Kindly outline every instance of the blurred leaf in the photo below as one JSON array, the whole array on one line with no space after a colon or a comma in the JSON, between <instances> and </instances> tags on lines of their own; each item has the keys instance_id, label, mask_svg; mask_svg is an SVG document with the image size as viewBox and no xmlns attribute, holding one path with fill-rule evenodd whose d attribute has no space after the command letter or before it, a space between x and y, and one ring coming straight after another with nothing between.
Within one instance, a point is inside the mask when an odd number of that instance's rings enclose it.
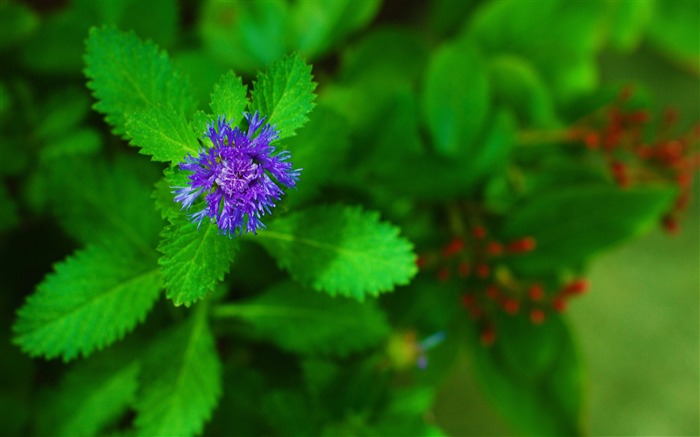
<instances>
[{"instance_id":1,"label":"blurred leaf","mask_svg":"<svg viewBox=\"0 0 700 437\"><path fill-rule=\"evenodd\" d=\"M434 32L441 36L446 36L456 32L478 2L475 0L464 0L457 2L453 0L435 0L429 3L429 13L428 17L430 25Z\"/></svg>"},{"instance_id":2,"label":"blurred leaf","mask_svg":"<svg viewBox=\"0 0 700 437\"><path fill-rule=\"evenodd\" d=\"M18 318L13 328L15 333L14 342L32 356L40 355L50 359L60 356L66 361L82 356L86 356L120 339L142 321L160 294L161 284L160 272L154 262L150 263L128 246L114 243L109 246L90 246L55 266L55 272L47 276L18 312Z\"/></svg>"},{"instance_id":3,"label":"blurred leaf","mask_svg":"<svg viewBox=\"0 0 700 437\"><path fill-rule=\"evenodd\" d=\"M215 285L223 280L224 275L229 271L234 256L238 248L238 241L219 234L218 227L214 224L204 222L201 228L188 220L183 211L179 217L175 219L163 230L158 250L163 254L159 260L159 264L163 267L164 278L167 297L173 300L174 305L178 306L183 304L187 306L203 298L214 289Z\"/></svg>"},{"instance_id":4,"label":"blurred leaf","mask_svg":"<svg viewBox=\"0 0 700 437\"><path fill-rule=\"evenodd\" d=\"M41 122L36 127L35 134L40 140L48 142L54 140L56 136L68 133L73 128L86 118L90 111L90 98L88 93L82 89L68 88L59 91L49 96L46 102L42 104L42 109Z\"/></svg>"},{"instance_id":5,"label":"blurred leaf","mask_svg":"<svg viewBox=\"0 0 700 437\"><path fill-rule=\"evenodd\" d=\"M89 80L88 85L97 101L94 109L106 115L106 120L113 128L114 133L124 135L127 118L143 110L167 109L178 116L188 115L195 109L189 82L175 71L167 55L151 42L143 42L132 33L123 33L113 27L91 28L86 44L85 73Z\"/></svg>"},{"instance_id":6,"label":"blurred leaf","mask_svg":"<svg viewBox=\"0 0 700 437\"><path fill-rule=\"evenodd\" d=\"M429 62L424 84L423 97L423 109L435 148L438 153L445 156L455 156L472 145L487 118L490 108L489 84L486 70L475 47L465 42L460 45L444 45L433 54Z\"/></svg>"},{"instance_id":7,"label":"blurred leaf","mask_svg":"<svg viewBox=\"0 0 700 437\"><path fill-rule=\"evenodd\" d=\"M314 91L316 85L311 74L311 66L306 64L298 55L291 55L268 66L267 70L258 74L251 95L252 99L251 112L260 111L261 115L267 116L267 122L276 126L280 139L295 135L295 131L308 121L307 115L315 105L314 100L315 96Z\"/></svg>"},{"instance_id":8,"label":"blurred leaf","mask_svg":"<svg viewBox=\"0 0 700 437\"><path fill-rule=\"evenodd\" d=\"M79 74L83 65L82 48L90 26L115 26L127 29L146 39L150 39L166 47L172 45L175 39L177 20L177 6L175 0L162 0L154 2L143 2L136 0L91 1L72 0L68 6L47 17L25 47L22 60L30 69L48 73Z\"/></svg>"},{"instance_id":9,"label":"blurred leaf","mask_svg":"<svg viewBox=\"0 0 700 437\"><path fill-rule=\"evenodd\" d=\"M481 4L464 28L464 36L478 43L485 53L493 55L505 53L512 55L519 55L528 60L541 72L544 81L551 89L556 101L566 101L581 94L593 90L597 82L596 53L599 43L598 25L600 20L603 2L598 0L575 2L560 0L500 0Z\"/></svg>"},{"instance_id":10,"label":"blurred leaf","mask_svg":"<svg viewBox=\"0 0 700 437\"><path fill-rule=\"evenodd\" d=\"M512 258L511 262L519 271L533 275L553 272L561 268L578 265L592 256L625 240L643 233L659 221L662 215L671 205L676 193L673 188L635 188L623 190L615 186L599 184L564 187L540 194L514 207L503 224L502 235L507 240L530 236L536 240L537 246L534 251Z\"/></svg>"},{"instance_id":11,"label":"blurred leaf","mask_svg":"<svg viewBox=\"0 0 700 437\"><path fill-rule=\"evenodd\" d=\"M251 73L267 64L282 58L285 52L288 35L287 28L288 7L287 2L280 0L272 0L261 2L254 2L242 0L208 0L202 6L199 32L205 47L208 51L239 73Z\"/></svg>"},{"instance_id":12,"label":"blurred leaf","mask_svg":"<svg viewBox=\"0 0 700 437\"><path fill-rule=\"evenodd\" d=\"M26 5L12 1L4 1L0 3L0 50L5 50L10 47L15 46L26 39L37 29L39 22L37 15Z\"/></svg>"},{"instance_id":13,"label":"blurred leaf","mask_svg":"<svg viewBox=\"0 0 700 437\"><path fill-rule=\"evenodd\" d=\"M140 153L152 156L153 161L172 162L182 162L186 155L198 156L201 147L191 126L183 116L170 107L155 106L157 107L145 107L141 109L134 109L131 113L127 114L125 126L127 135L130 139L130 144L140 147Z\"/></svg>"},{"instance_id":14,"label":"blurred leaf","mask_svg":"<svg viewBox=\"0 0 700 437\"><path fill-rule=\"evenodd\" d=\"M194 314L186 321L176 326L154 342L144 358L141 386L135 405L137 413L135 422L138 435L146 436L167 435L193 435L201 433L205 423L210 417L219 400L222 390L222 373L221 364L216 352L214 338L209 328L206 316L206 307L201 303L193 310Z\"/></svg>"},{"instance_id":15,"label":"blurred leaf","mask_svg":"<svg viewBox=\"0 0 700 437\"><path fill-rule=\"evenodd\" d=\"M367 25L376 15L379 11L381 4L381 0L368 0L361 2L357 2L350 0L338 0L330 2L322 2L311 0L302 0L296 2L292 8L289 17L292 36L291 48L311 57L324 53L350 34Z\"/></svg>"},{"instance_id":16,"label":"blurred leaf","mask_svg":"<svg viewBox=\"0 0 700 437\"><path fill-rule=\"evenodd\" d=\"M503 112L495 115L486 123L487 130L470 145L451 158L420 153L407 150L391 158L385 157L383 167L373 177L390 187L393 191L421 199L436 201L456 198L472 191L474 184L505 166L510 151L514 142L514 124L508 113Z\"/></svg>"},{"instance_id":17,"label":"blurred leaf","mask_svg":"<svg viewBox=\"0 0 700 437\"><path fill-rule=\"evenodd\" d=\"M82 155L93 155L101 149L103 140L99 132L90 128L81 128L74 130L70 133L45 144L40 153L41 159L48 161L57 160L64 158L76 157Z\"/></svg>"},{"instance_id":18,"label":"blurred leaf","mask_svg":"<svg viewBox=\"0 0 700 437\"><path fill-rule=\"evenodd\" d=\"M126 241L146 254L152 254L162 224L150 198L150 188L154 179L149 173L152 170L148 164L134 159L119 159L109 164L101 160L93 161L84 158L55 161L51 166L49 177L50 201L60 222L68 233L83 243L110 242L117 239Z\"/></svg>"},{"instance_id":19,"label":"blurred leaf","mask_svg":"<svg viewBox=\"0 0 700 437\"><path fill-rule=\"evenodd\" d=\"M286 148L292 153L292 160L295 168L303 168L302 175L297 185L297 190L290 190L287 194L288 199L287 205L298 204L314 196L318 191L319 186L327 182L334 182L338 174L342 170L347 151L350 145L349 139L350 131L345 119L327 105L321 104L313 110L309 123L299 130L297 135L288 139Z\"/></svg>"},{"instance_id":20,"label":"blurred leaf","mask_svg":"<svg viewBox=\"0 0 700 437\"><path fill-rule=\"evenodd\" d=\"M582 407L582 370L570 332L558 314L552 313L542 325L533 325L527 317L498 313L493 322L497 339L493 345L486 347L479 343L477 332L471 334L472 342L470 349L474 370L482 388L506 417L525 435L556 435L577 436L583 434Z\"/></svg>"},{"instance_id":21,"label":"blurred leaf","mask_svg":"<svg viewBox=\"0 0 700 437\"><path fill-rule=\"evenodd\" d=\"M277 285L252 299L235 304L230 307L223 306L219 314L229 316L239 316L253 325L257 333L271 340L284 349L303 354L334 354L342 356L371 347L382 341L389 332L389 327L383 313L373 301L361 302L341 297L332 297L306 289L292 282L286 282Z\"/></svg>"},{"instance_id":22,"label":"blurred leaf","mask_svg":"<svg viewBox=\"0 0 700 437\"><path fill-rule=\"evenodd\" d=\"M248 104L247 93L247 86L243 85L241 78L236 76L231 70L223 75L215 85L212 93L210 106L216 119L223 114L228 121L241 120L242 114L245 110Z\"/></svg>"},{"instance_id":23,"label":"blurred leaf","mask_svg":"<svg viewBox=\"0 0 700 437\"><path fill-rule=\"evenodd\" d=\"M203 108L209 104L213 87L229 69L227 66L217 61L211 54L195 48L189 49L178 49L178 51L173 53L173 63L178 71L189 77L192 89L197 102L197 108Z\"/></svg>"},{"instance_id":24,"label":"blurred leaf","mask_svg":"<svg viewBox=\"0 0 700 437\"><path fill-rule=\"evenodd\" d=\"M692 0L660 0L655 2L648 35L651 43L658 48L661 52L681 62L697 75L700 70L700 38L698 38L698 23L700 23L700 2Z\"/></svg>"},{"instance_id":25,"label":"blurred leaf","mask_svg":"<svg viewBox=\"0 0 700 437\"><path fill-rule=\"evenodd\" d=\"M280 266L289 271L294 278L318 291L323 291L331 295L339 294L362 300L368 295L373 296L392 290L394 286L408 283L417 270L411 244L399 235L399 229L385 222L380 222L378 212L364 212L360 207L336 206L313 207L282 217L271 222L268 229L260 233L256 238L277 261Z\"/></svg>"},{"instance_id":26,"label":"blurred leaf","mask_svg":"<svg viewBox=\"0 0 700 437\"><path fill-rule=\"evenodd\" d=\"M489 69L493 93L500 107L512 108L524 125L529 127L544 128L551 128L556 127L560 124L557 118L555 104L549 91L539 74L526 59L520 57L507 55L493 56L489 61Z\"/></svg>"},{"instance_id":27,"label":"blurred leaf","mask_svg":"<svg viewBox=\"0 0 700 437\"><path fill-rule=\"evenodd\" d=\"M618 50L628 52L632 51L638 46L646 31L648 26L652 19L657 0L615 0L607 2L607 15L606 26L608 41L611 46Z\"/></svg>"},{"instance_id":28,"label":"blurred leaf","mask_svg":"<svg viewBox=\"0 0 700 437\"><path fill-rule=\"evenodd\" d=\"M0 232L4 232L18 225L19 219L16 202L10 195L7 190L6 184L4 183L0 183Z\"/></svg>"},{"instance_id":29,"label":"blurred leaf","mask_svg":"<svg viewBox=\"0 0 700 437\"><path fill-rule=\"evenodd\" d=\"M63 436L104 435L104 427L114 423L135 402L138 385L139 364L135 361L128 361L116 354L111 350L81 362L66 373L56 391L51 393L38 416L39 434L44 435Z\"/></svg>"}]
</instances>

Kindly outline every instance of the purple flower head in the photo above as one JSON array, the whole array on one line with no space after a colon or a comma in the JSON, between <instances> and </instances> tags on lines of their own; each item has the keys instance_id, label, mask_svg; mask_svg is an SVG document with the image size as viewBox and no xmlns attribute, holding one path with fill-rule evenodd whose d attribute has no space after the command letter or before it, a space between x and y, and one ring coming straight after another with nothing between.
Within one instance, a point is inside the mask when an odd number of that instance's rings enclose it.
<instances>
[{"instance_id":1,"label":"purple flower head","mask_svg":"<svg viewBox=\"0 0 700 437\"><path fill-rule=\"evenodd\" d=\"M205 217L209 217L211 222L216 222L222 234L231 236L245 232L255 233L266 226L261 221L262 216L270 213L282 196L283 192L279 185L290 188L296 185L301 169L292 170L291 155L287 150L274 155L275 147L269 144L278 138L278 132L269 124L263 124L266 117L260 117L257 111L254 115L244 114L249 126L247 132L235 127L222 116L208 124L205 134L213 143L213 147L207 150L202 148L197 157L187 156L184 163L179 164L179 169L193 172L189 176L189 186L176 188L174 201L181 202L183 209L189 209L200 195L204 194L205 206L200 210L189 215L191 220L199 225Z\"/></svg>"}]
</instances>

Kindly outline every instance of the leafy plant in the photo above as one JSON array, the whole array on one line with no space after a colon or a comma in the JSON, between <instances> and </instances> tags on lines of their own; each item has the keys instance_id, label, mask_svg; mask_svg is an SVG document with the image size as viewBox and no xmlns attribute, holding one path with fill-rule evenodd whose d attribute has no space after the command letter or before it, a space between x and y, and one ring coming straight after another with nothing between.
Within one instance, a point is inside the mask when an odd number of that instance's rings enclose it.
<instances>
[{"instance_id":1,"label":"leafy plant","mask_svg":"<svg viewBox=\"0 0 700 437\"><path fill-rule=\"evenodd\" d=\"M684 37L697 10L690 2L589 2L493 0L459 4L441 0L412 5L378 1L160 2L123 2L73 2L50 12L10 1L2 3L2 56L12 65L0 74L3 283L8 365L3 374L2 428L14 435L444 435L427 415L442 381L461 353L467 351L475 379L517 432L536 435L581 435L587 433L582 358L564 313L571 299L587 291L586 268L596 256L659 225L675 233L686 211L699 162L698 129L673 111L661 115L642 87L599 82L597 57L604 47L630 52L644 39L696 76L699 53ZM677 19L683 22L673 34L663 32Z\"/></svg>"}]
</instances>

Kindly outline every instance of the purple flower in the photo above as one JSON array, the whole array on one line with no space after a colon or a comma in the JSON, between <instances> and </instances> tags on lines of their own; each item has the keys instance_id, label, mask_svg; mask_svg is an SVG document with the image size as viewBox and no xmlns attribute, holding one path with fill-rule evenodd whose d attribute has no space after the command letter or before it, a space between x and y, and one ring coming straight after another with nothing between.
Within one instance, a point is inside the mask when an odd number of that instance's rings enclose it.
<instances>
[{"instance_id":1,"label":"purple flower","mask_svg":"<svg viewBox=\"0 0 700 437\"><path fill-rule=\"evenodd\" d=\"M292 170L291 155L287 150L274 155L275 149L270 143L278 138L278 132L269 124L262 125L265 119L256 112L254 115L244 114L249 126L247 132L235 127L221 115L216 122L209 123L205 135L212 141L213 147L207 150L202 148L197 157L187 156L184 163L179 164L179 169L193 172L188 176L190 183L185 187L177 187L175 201L182 203L182 208L189 210L197 198L203 193L205 202L202 209L189 215L192 221L200 226L203 219L208 216L211 222L215 222L223 235L241 235L243 231L255 233L266 226L259 220L275 206L275 201L279 201L283 193L279 185L290 188L296 185L301 169Z\"/></svg>"}]
</instances>

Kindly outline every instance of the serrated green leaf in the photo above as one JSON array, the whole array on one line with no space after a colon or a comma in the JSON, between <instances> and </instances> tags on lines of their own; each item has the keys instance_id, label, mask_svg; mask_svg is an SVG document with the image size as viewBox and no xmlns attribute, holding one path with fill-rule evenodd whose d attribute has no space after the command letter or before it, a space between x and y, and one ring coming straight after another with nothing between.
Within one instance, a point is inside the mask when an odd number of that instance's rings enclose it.
<instances>
[{"instance_id":1,"label":"serrated green leaf","mask_svg":"<svg viewBox=\"0 0 700 437\"><path fill-rule=\"evenodd\" d=\"M161 288L160 272L155 262L150 263L140 254L135 253L131 247L114 244L107 246L90 246L55 266L55 272L47 276L18 312L18 317L14 327L14 342L33 357L39 355L49 358L62 357L67 361L80 355L86 356L120 339L142 321L159 296Z\"/></svg>"},{"instance_id":2,"label":"serrated green leaf","mask_svg":"<svg viewBox=\"0 0 700 437\"><path fill-rule=\"evenodd\" d=\"M243 318L253 325L257 333L271 340L284 349L299 353L312 354L335 354L343 356L376 345L389 333L389 327L384 315L373 300L362 303L342 297L332 297L312 291L292 282L286 282L275 286L255 298L229 306L224 304L214 314L221 316L235 316Z\"/></svg>"},{"instance_id":3,"label":"serrated green leaf","mask_svg":"<svg viewBox=\"0 0 700 437\"><path fill-rule=\"evenodd\" d=\"M240 120L243 112L248 104L247 93L247 86L243 85L241 78L236 76L231 70L223 75L215 85L212 93L210 106L216 118L217 116L224 115L228 121Z\"/></svg>"},{"instance_id":4,"label":"serrated green leaf","mask_svg":"<svg viewBox=\"0 0 700 437\"><path fill-rule=\"evenodd\" d=\"M187 436L201 433L205 422L209 419L221 395L221 364L215 350L214 338L208 326L204 304L200 304L194 311L194 315L184 323L177 326L155 342L149 350L144 362L141 389L135 406L137 413L136 422L137 434L143 436Z\"/></svg>"},{"instance_id":5,"label":"serrated green leaf","mask_svg":"<svg viewBox=\"0 0 700 437\"><path fill-rule=\"evenodd\" d=\"M228 272L234 256L238 248L238 241L219 234L217 225L205 222L198 230L197 225L188 221L184 213L163 230L161 242L157 249L163 254L158 262L162 266L165 280L166 296L171 299L176 306L183 305L189 306L193 303L205 297Z\"/></svg>"},{"instance_id":6,"label":"serrated green leaf","mask_svg":"<svg viewBox=\"0 0 700 437\"><path fill-rule=\"evenodd\" d=\"M560 268L578 265L594 255L623 241L646 231L660 220L662 214L670 207L676 193L673 188L635 188L622 190L615 186L600 184L589 184L564 187L540 194L521 204L516 204L504 224L502 235L507 240L529 235L537 241L536 250L513 258L510 263L520 271L532 274L550 273Z\"/></svg>"},{"instance_id":7,"label":"serrated green leaf","mask_svg":"<svg viewBox=\"0 0 700 437\"><path fill-rule=\"evenodd\" d=\"M104 428L114 423L135 402L138 385L139 363L133 360L128 361L111 349L79 363L76 367L71 368L62 380L58 389L49 396L37 416L39 435L70 436L104 435Z\"/></svg>"},{"instance_id":8,"label":"serrated green leaf","mask_svg":"<svg viewBox=\"0 0 700 437\"><path fill-rule=\"evenodd\" d=\"M140 110L136 109L126 116L126 131L132 145L140 147L140 153L152 156L152 160L166 162L181 162L187 154L198 156L200 147L197 138L185 117L169 107L151 106Z\"/></svg>"},{"instance_id":9,"label":"serrated green leaf","mask_svg":"<svg viewBox=\"0 0 700 437\"><path fill-rule=\"evenodd\" d=\"M93 107L99 112L103 113L116 134L125 134L127 117L148 108L171 108L176 114L187 115L195 109L189 82L177 73L167 55L151 42L142 42L132 33L123 33L113 28L104 27L92 28L86 42L85 73L89 80L88 85L98 102Z\"/></svg>"},{"instance_id":10,"label":"serrated green leaf","mask_svg":"<svg viewBox=\"0 0 700 437\"><path fill-rule=\"evenodd\" d=\"M311 73L311 66L306 64L299 55L294 54L271 64L266 71L258 74L253 88L251 110L259 112L268 117L267 122L276 125L280 138L286 138L294 135L296 130L304 125L308 120L307 114L313 109L315 96L314 91L316 84L313 80Z\"/></svg>"},{"instance_id":11,"label":"serrated green leaf","mask_svg":"<svg viewBox=\"0 0 700 437\"><path fill-rule=\"evenodd\" d=\"M110 164L103 161L90 161L84 158L52 163L49 174L50 199L61 223L71 236L86 244L104 242L120 239L128 242L150 256L153 252L162 223L153 205L148 187L152 185L154 179L150 174L157 175L148 163L132 158L121 158Z\"/></svg>"},{"instance_id":12,"label":"serrated green leaf","mask_svg":"<svg viewBox=\"0 0 700 437\"><path fill-rule=\"evenodd\" d=\"M583 434L582 411L582 371L569 329L558 314L552 313L542 325L533 325L527 317L498 314L493 322L497 338L493 345L487 348L482 345L475 329L470 335L472 342L470 349L477 378L483 388L507 418L525 435L560 435L575 436Z\"/></svg>"},{"instance_id":13,"label":"serrated green leaf","mask_svg":"<svg viewBox=\"0 0 700 437\"><path fill-rule=\"evenodd\" d=\"M474 45L464 41L461 45L445 45L435 52L429 62L424 84L423 109L436 151L443 155L453 156L470 147L480 133L482 127L488 116L490 107L489 84L486 69Z\"/></svg>"},{"instance_id":14,"label":"serrated green leaf","mask_svg":"<svg viewBox=\"0 0 700 437\"><path fill-rule=\"evenodd\" d=\"M399 236L399 229L385 222L380 222L377 212L365 212L361 208L336 205L309 208L278 219L270 223L268 230L260 232L255 240L260 242L281 267L289 271L293 278L318 290L334 295L338 294L362 300L367 295L374 296L391 290L397 285L407 284L417 271L411 243Z\"/></svg>"}]
</instances>

